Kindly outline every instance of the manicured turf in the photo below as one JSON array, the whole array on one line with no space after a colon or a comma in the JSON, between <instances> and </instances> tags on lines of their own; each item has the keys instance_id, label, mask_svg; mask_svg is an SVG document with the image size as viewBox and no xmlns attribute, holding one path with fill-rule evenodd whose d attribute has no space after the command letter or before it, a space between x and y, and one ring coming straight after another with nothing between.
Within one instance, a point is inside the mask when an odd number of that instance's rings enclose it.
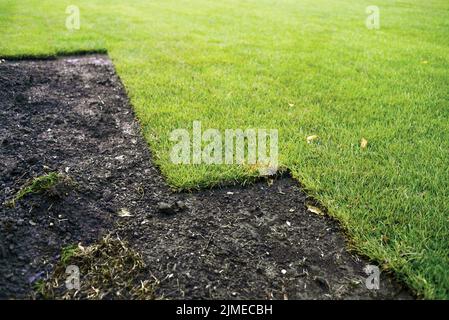
<instances>
[{"instance_id":1,"label":"manicured turf","mask_svg":"<svg viewBox=\"0 0 449 320\"><path fill-rule=\"evenodd\" d=\"M201 120L203 128L275 128L279 130L280 163L291 170L294 176L344 224L353 243L360 252L379 262L420 294L428 298L449 298L449 2L445 0L371 1L342 0L161 1L93 1L30 1L0 0L0 56L44 56L93 50L107 50L124 82L156 161L172 186L179 188L195 188L233 180L244 181L254 173L248 168L239 166L175 165L169 161L169 131L179 128L191 128L194 120ZM79 6L81 13L81 30L70 32L65 29L65 7L71 4ZM380 7L380 30L369 30L365 27L366 7L373 4ZM312 134L320 138L309 145L305 139ZM360 138L368 139L368 148L360 149Z\"/></svg>"}]
</instances>

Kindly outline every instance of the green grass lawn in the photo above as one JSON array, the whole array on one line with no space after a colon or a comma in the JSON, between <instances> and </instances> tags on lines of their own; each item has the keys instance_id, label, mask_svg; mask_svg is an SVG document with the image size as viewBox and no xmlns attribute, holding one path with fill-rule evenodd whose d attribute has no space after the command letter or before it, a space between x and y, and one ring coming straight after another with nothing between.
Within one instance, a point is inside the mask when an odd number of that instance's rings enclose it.
<instances>
[{"instance_id":1,"label":"green grass lawn","mask_svg":"<svg viewBox=\"0 0 449 320\"><path fill-rule=\"evenodd\" d=\"M203 128L275 128L279 130L279 160L345 227L355 248L397 275L420 295L427 298L449 298L449 2L445 0L303 0L143 1L107 0L32 1L0 0L0 57L44 56L85 51L107 51L124 83L157 163L172 186L181 189L209 186L224 181L244 181L254 174L247 166L175 165L169 161L169 133L176 128L191 128L194 120L201 120ZM81 30L70 32L65 29L65 7L72 4L79 6L81 13ZM367 5L377 5L380 9L380 30L368 30L365 25ZM305 137L318 134L319 141L308 144ZM368 148L360 149L360 138L368 139Z\"/></svg>"}]
</instances>

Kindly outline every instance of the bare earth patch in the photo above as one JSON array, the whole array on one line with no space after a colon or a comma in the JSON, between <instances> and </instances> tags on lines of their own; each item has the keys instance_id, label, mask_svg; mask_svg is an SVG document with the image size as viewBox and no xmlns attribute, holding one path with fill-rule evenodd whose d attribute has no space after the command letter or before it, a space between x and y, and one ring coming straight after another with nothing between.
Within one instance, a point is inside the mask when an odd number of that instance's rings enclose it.
<instances>
[{"instance_id":1,"label":"bare earth patch","mask_svg":"<svg viewBox=\"0 0 449 320\"><path fill-rule=\"evenodd\" d=\"M61 268L61 249L70 245L101 246L105 235L111 233L126 241L142 260L142 268L138 274L142 281L149 280L159 285L154 287L156 297L172 299L228 298L233 299L278 299L413 298L410 294L389 275L381 274L380 290L368 290L365 286L366 275L363 269L370 262L349 252L343 235L337 223L325 216L319 216L307 210L307 198L296 181L286 177L258 182L248 187L232 186L191 193L172 193L151 161L151 156L128 101L123 87L107 57L102 54L49 60L8 61L0 65L0 122L1 202L6 203L14 197L23 185L34 178L53 172L64 174L74 182L62 192L27 194L14 207L3 205L0 210L0 298L23 298L31 296L36 286ZM112 298L112 293L125 288L122 298L145 298L133 286L116 288L119 282L109 281L103 298ZM95 261L83 260L84 270L88 270ZM84 290L79 296L89 298L98 298ZM81 281L91 279L90 271L81 276ZM60 297L74 297L68 292L59 292Z\"/></svg>"}]
</instances>

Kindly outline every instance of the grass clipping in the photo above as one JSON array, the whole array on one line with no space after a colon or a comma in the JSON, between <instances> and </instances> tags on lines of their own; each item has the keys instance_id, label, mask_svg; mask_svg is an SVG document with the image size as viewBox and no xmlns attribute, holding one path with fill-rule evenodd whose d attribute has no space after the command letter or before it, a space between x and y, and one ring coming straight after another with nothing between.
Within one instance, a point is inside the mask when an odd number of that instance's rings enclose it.
<instances>
[{"instance_id":1,"label":"grass clipping","mask_svg":"<svg viewBox=\"0 0 449 320\"><path fill-rule=\"evenodd\" d=\"M53 197L60 197L66 192L68 187L73 184L73 182L70 177L54 172L50 172L50 173L39 176L32 179L25 183L10 201L5 202L5 205L11 207L15 207L16 203L20 200L31 194L41 194L45 193Z\"/></svg>"},{"instance_id":2,"label":"grass clipping","mask_svg":"<svg viewBox=\"0 0 449 320\"><path fill-rule=\"evenodd\" d=\"M136 252L128 247L127 243L118 238L107 235L99 242L87 247L80 246L74 247L69 247L63 250L60 261L56 266L51 276L46 281L36 284L36 298L53 299L143 299L147 300L156 298L154 293L158 283L156 278L150 281L145 279L149 274L141 256ZM68 266L77 266L79 270L79 289L67 289L66 284L69 275L66 271Z\"/></svg>"}]
</instances>

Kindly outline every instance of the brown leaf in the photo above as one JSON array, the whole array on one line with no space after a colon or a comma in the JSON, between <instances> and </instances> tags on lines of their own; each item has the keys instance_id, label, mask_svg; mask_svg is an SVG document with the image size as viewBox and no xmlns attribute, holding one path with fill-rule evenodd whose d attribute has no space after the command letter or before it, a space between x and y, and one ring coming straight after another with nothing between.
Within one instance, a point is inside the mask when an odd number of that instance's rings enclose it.
<instances>
[{"instance_id":1,"label":"brown leaf","mask_svg":"<svg viewBox=\"0 0 449 320\"><path fill-rule=\"evenodd\" d=\"M310 135L312 136L308 136L307 139L307 143L309 143L309 144L318 139L319 137L316 135Z\"/></svg>"},{"instance_id":2,"label":"brown leaf","mask_svg":"<svg viewBox=\"0 0 449 320\"><path fill-rule=\"evenodd\" d=\"M129 211L129 210L125 208L121 208L118 212L118 216L121 217L130 217L132 216Z\"/></svg>"},{"instance_id":3,"label":"brown leaf","mask_svg":"<svg viewBox=\"0 0 449 320\"><path fill-rule=\"evenodd\" d=\"M368 141L364 138L362 138L360 142L360 146L362 149L366 149L368 145Z\"/></svg>"},{"instance_id":4,"label":"brown leaf","mask_svg":"<svg viewBox=\"0 0 449 320\"><path fill-rule=\"evenodd\" d=\"M308 211L309 211L316 214L320 215L324 215L324 214L320 208L310 205L307 205Z\"/></svg>"}]
</instances>

